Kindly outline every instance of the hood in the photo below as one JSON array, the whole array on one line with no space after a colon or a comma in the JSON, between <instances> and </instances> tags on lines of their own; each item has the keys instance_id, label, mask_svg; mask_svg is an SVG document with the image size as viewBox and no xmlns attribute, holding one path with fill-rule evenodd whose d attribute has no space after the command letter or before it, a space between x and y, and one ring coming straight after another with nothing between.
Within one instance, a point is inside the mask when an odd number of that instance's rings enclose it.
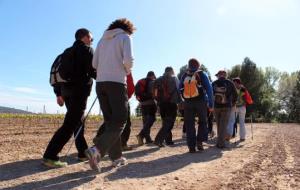
<instances>
[{"instance_id":1,"label":"hood","mask_svg":"<svg viewBox=\"0 0 300 190\"><path fill-rule=\"evenodd\" d=\"M120 34L125 34L127 33L123 30L118 28L117 29L109 30L105 31L102 37L104 39L111 39Z\"/></svg>"}]
</instances>

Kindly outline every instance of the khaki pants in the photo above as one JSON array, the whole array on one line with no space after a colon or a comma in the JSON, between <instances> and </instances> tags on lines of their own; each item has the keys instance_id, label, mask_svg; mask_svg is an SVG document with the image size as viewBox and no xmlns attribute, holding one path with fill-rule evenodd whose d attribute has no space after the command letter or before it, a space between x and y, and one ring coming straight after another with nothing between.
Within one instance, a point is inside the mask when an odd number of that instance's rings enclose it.
<instances>
[{"instance_id":1,"label":"khaki pants","mask_svg":"<svg viewBox=\"0 0 300 190\"><path fill-rule=\"evenodd\" d=\"M217 127L217 145L221 147L225 146L225 139L227 132L227 128L230 116L231 110L231 108L215 108L215 115Z\"/></svg>"}]
</instances>

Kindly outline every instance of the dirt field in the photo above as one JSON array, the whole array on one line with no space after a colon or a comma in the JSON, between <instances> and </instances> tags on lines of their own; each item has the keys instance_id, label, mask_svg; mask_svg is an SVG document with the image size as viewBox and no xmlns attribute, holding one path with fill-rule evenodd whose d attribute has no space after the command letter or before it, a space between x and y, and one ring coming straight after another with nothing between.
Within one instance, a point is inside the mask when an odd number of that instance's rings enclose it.
<instances>
[{"instance_id":1,"label":"dirt field","mask_svg":"<svg viewBox=\"0 0 300 190\"><path fill-rule=\"evenodd\" d=\"M251 139L250 124L247 125L248 134L246 142L239 142L238 138L233 139L229 149L221 150L214 147L215 139L211 139L205 146L205 151L194 154L189 154L184 140L181 139L181 126L176 126L174 130L176 145L159 149L154 146L142 146L124 154L128 159L129 164L119 168L111 168L109 160L105 159L101 164L102 173L97 174L90 170L88 163L77 163L76 158L76 151L74 147L71 151L71 156L61 158L68 162L69 166L65 168L47 170L41 163L42 154L49 140L57 128L53 127L33 126L20 131L20 127L1 126L0 135L0 189L125 189L134 189L138 190L155 189L244 189L300 189L300 126L293 124L288 125L278 124L254 124L254 140ZM134 121L131 138L129 144L136 144L135 136L140 128L140 122ZM88 127L86 134L89 144L95 132L96 127ZM60 155L64 156L70 144L67 145ZM151 135L154 136L159 125L158 123Z\"/></svg>"}]
</instances>

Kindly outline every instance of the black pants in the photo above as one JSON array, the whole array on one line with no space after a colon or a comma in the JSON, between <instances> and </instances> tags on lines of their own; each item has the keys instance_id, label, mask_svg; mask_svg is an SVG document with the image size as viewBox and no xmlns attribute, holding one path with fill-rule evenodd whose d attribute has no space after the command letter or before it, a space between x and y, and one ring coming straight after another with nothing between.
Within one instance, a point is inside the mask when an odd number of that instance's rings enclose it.
<instances>
[{"instance_id":1,"label":"black pants","mask_svg":"<svg viewBox=\"0 0 300 190\"><path fill-rule=\"evenodd\" d=\"M103 158L107 152L112 160L119 159L122 155L121 146L121 135L126 123L128 112L128 99L127 90L125 84L114 82L97 82L96 87L96 92L99 99L100 105L104 118L105 125L105 129L104 133L99 136L96 136L93 140L94 144L100 152L100 153Z\"/></svg>"},{"instance_id":2,"label":"black pants","mask_svg":"<svg viewBox=\"0 0 300 190\"><path fill-rule=\"evenodd\" d=\"M47 147L43 157L47 159L59 160L58 154L69 140L74 133L74 137L80 127L82 126L81 130L75 141L75 144L78 151L78 157L85 157L84 152L88 148L86 141L84 137L84 125L82 125L82 121L86 107L87 101L87 96L71 96L65 98L65 103L67 110L64 121L63 125L57 130L52 138L49 143Z\"/></svg>"},{"instance_id":3,"label":"black pants","mask_svg":"<svg viewBox=\"0 0 300 190\"><path fill-rule=\"evenodd\" d=\"M126 146L130 136L131 130L131 124L130 111L130 107L128 103L128 114L126 124L124 129L121 135L121 144L122 146ZM105 126L105 122L103 122L103 123L98 130L97 135L97 137L101 136L104 132L106 127Z\"/></svg>"},{"instance_id":4,"label":"black pants","mask_svg":"<svg viewBox=\"0 0 300 190\"><path fill-rule=\"evenodd\" d=\"M155 142L159 143L163 143L164 140L167 144L173 142L172 139L172 130L176 119L177 113L177 106L175 103L171 103L167 102L165 103L159 103L160 113L162 120L162 126L157 135L155 139Z\"/></svg>"},{"instance_id":5,"label":"black pants","mask_svg":"<svg viewBox=\"0 0 300 190\"><path fill-rule=\"evenodd\" d=\"M150 135L151 129L152 126L156 119L156 115L157 107L154 103L153 105L145 105L141 107L142 109L143 127L139 134L141 137L146 139L146 142L151 142L152 140Z\"/></svg>"},{"instance_id":6,"label":"black pants","mask_svg":"<svg viewBox=\"0 0 300 190\"><path fill-rule=\"evenodd\" d=\"M207 118L208 129L208 133L211 133L213 129L213 119L214 117L212 112L207 112L208 117Z\"/></svg>"},{"instance_id":7,"label":"black pants","mask_svg":"<svg viewBox=\"0 0 300 190\"><path fill-rule=\"evenodd\" d=\"M184 115L184 120L186 128L187 134L187 144L189 148L190 149L194 149L197 143L202 143L203 141L207 141L208 136L207 131L208 131L207 126L207 103L205 100L201 100L193 101L186 100L185 102ZM198 123L198 129L196 132L195 123L195 119L197 116L199 120Z\"/></svg>"}]
</instances>

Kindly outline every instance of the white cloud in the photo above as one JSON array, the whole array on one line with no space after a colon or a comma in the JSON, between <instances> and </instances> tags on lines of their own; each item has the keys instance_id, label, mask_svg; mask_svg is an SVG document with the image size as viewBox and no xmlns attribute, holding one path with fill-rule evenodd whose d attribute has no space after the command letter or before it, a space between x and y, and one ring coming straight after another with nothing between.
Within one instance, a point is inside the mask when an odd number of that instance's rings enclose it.
<instances>
[{"instance_id":1,"label":"white cloud","mask_svg":"<svg viewBox=\"0 0 300 190\"><path fill-rule=\"evenodd\" d=\"M27 87L17 87L13 89L15 90L14 91L23 93L36 94L39 92L35 89Z\"/></svg>"}]
</instances>

